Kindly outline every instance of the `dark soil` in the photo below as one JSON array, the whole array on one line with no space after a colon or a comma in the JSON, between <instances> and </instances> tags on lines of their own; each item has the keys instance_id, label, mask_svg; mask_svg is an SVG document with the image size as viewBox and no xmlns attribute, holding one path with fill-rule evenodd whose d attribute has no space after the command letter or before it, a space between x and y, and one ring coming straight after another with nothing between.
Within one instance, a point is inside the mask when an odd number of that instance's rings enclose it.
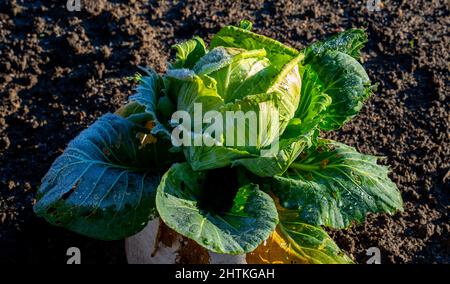
<instances>
[{"instance_id":1,"label":"dark soil","mask_svg":"<svg viewBox=\"0 0 450 284\"><path fill-rule=\"evenodd\" d=\"M81 248L83 263L125 263L123 242L105 242L89 239L49 225L33 215L32 206L40 180L69 141L98 117L119 107L133 91L133 82L128 78L138 71L136 65L151 66L161 73L170 54L170 45L198 34L207 40L225 24L235 24L241 19L252 19L256 31L299 48L315 40L352 27L366 27L370 40L363 53L364 63L372 80L379 83L378 90L355 120L330 136L356 147L362 152L386 156L385 163L391 166L393 179L400 189L405 201L405 211L392 216L382 215L369 216L367 222L345 231L331 232L338 244L358 262L366 262L366 249L374 246L380 249L384 263L450 263L449 182L449 77L450 23L448 1L384 1L380 11L368 11L364 1L323 2L319 1L244 1L178 1L164 3L160 1L82 0L82 12L68 12L63 1L35 1L1 0L0 8L0 262L50 262L61 263L66 261L66 249L73 246Z\"/></svg>"}]
</instances>

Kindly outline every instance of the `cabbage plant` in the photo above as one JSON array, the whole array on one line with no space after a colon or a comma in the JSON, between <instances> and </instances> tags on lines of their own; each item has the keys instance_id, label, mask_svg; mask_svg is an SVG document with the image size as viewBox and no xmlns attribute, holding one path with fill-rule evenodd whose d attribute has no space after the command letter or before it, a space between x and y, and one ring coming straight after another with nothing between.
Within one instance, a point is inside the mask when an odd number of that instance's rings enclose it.
<instances>
[{"instance_id":1,"label":"cabbage plant","mask_svg":"<svg viewBox=\"0 0 450 284\"><path fill-rule=\"evenodd\" d=\"M368 213L393 213L402 208L402 199L395 185L388 177L388 167L377 164L378 157L362 154L354 148L338 142L321 138L321 133L338 129L357 114L374 89L359 59L360 50L368 40L364 31L357 29L348 30L298 50L252 31L252 23L243 20L239 26L226 26L216 34L208 45L199 37L174 45L175 58L169 62L165 74L160 74L147 67L137 78L139 85L128 103L114 113L104 115L72 141L62 155L55 160L39 188L35 212L51 223L90 237L105 240L123 239L142 230L151 219L159 217L167 226L211 251L224 254L247 254L247 261L259 263L352 263L351 259L342 252L325 231L324 227L341 229L363 221ZM229 113L251 114L255 117L241 117L240 129L234 128L240 117L226 118Z\"/></svg>"}]
</instances>

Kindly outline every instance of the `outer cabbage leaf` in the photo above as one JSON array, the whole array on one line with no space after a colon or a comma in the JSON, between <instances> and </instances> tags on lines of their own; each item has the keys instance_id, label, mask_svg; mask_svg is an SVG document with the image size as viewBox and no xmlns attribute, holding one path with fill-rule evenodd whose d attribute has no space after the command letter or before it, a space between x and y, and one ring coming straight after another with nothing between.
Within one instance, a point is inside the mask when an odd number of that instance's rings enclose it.
<instances>
[{"instance_id":1,"label":"outer cabbage leaf","mask_svg":"<svg viewBox=\"0 0 450 284\"><path fill-rule=\"evenodd\" d=\"M90 237L106 240L112 240L121 239L134 234L141 230L156 213L155 204L156 188L160 180L157 167L162 167L165 159L157 160L155 155L157 151L151 146L140 148L140 144L136 136L137 131L135 125L124 118L111 114L107 114L102 117L72 141L62 155L57 158L44 178L38 192L37 202L34 207L35 212L46 219L50 223Z\"/></svg>"},{"instance_id":2,"label":"outer cabbage leaf","mask_svg":"<svg viewBox=\"0 0 450 284\"><path fill-rule=\"evenodd\" d=\"M291 119L293 118L298 107L301 95L301 78L299 72L298 64L303 57L303 55L298 55L300 56L295 57L285 65L281 71L271 85L268 91L274 93L278 95L280 99L280 105L279 109L280 119L280 129L279 134L281 135Z\"/></svg>"},{"instance_id":3,"label":"outer cabbage leaf","mask_svg":"<svg viewBox=\"0 0 450 284\"><path fill-rule=\"evenodd\" d=\"M266 53L264 49L248 51L243 49L218 47L211 51L198 62L194 68L197 74L207 74L216 80L217 84L218 93L227 103L244 97L248 95L260 93L268 89L256 82L250 88L246 88L243 92L243 87L250 87L249 84L244 84L248 81L254 82L253 78L267 73L260 72L264 70L269 66L268 60L264 57Z\"/></svg>"},{"instance_id":4,"label":"outer cabbage leaf","mask_svg":"<svg viewBox=\"0 0 450 284\"><path fill-rule=\"evenodd\" d=\"M262 156L253 156L237 159L231 164L234 166L243 166L253 173L261 177L270 177L283 174L287 170L290 165L300 154L303 150L311 146L311 136L312 132L291 138L282 138L279 142L279 151L273 154L269 154Z\"/></svg>"},{"instance_id":5,"label":"outer cabbage leaf","mask_svg":"<svg viewBox=\"0 0 450 284\"><path fill-rule=\"evenodd\" d=\"M250 95L240 100L228 104L219 110L225 120L224 129L229 129L233 125L234 129L233 141L227 140L225 136L223 139L227 147L236 147L240 149L248 151L255 154L259 154L259 149L269 146L279 135L281 129L279 120L274 120L274 116L282 116L279 114L281 106L279 94L274 93ZM244 125L246 129L242 129L236 120L230 121L226 120L226 115L229 111L233 113L242 112L245 114L250 113L255 113L255 125L250 125L250 119L246 119ZM246 139L248 138L247 136L253 135L257 138L255 145L249 145L248 141L246 140L245 143L241 148L237 143L238 132L242 132L245 130Z\"/></svg>"},{"instance_id":6,"label":"outer cabbage leaf","mask_svg":"<svg viewBox=\"0 0 450 284\"><path fill-rule=\"evenodd\" d=\"M320 140L317 148L311 148L289 167L283 176L273 178L272 190L279 199L281 207L294 210L296 219L314 225L323 225L336 228L344 228L349 226L353 221L360 222L364 220L367 213L372 212L382 212L393 213L402 208L402 201L401 196L396 186L387 176L389 167L378 165L376 157L358 153L354 148L340 143L327 140Z\"/></svg>"},{"instance_id":7,"label":"outer cabbage leaf","mask_svg":"<svg viewBox=\"0 0 450 284\"><path fill-rule=\"evenodd\" d=\"M130 102L120 107L115 113L116 114L122 117L126 118L130 116L135 114L139 114L145 112L145 107L142 105L136 102Z\"/></svg>"},{"instance_id":8,"label":"outer cabbage leaf","mask_svg":"<svg viewBox=\"0 0 450 284\"><path fill-rule=\"evenodd\" d=\"M201 38L196 36L193 39L176 44L172 46L176 51L176 60L171 64L170 68L192 68L197 62L200 58L206 54L206 47L204 42Z\"/></svg>"},{"instance_id":9,"label":"outer cabbage leaf","mask_svg":"<svg viewBox=\"0 0 450 284\"><path fill-rule=\"evenodd\" d=\"M332 98L323 92L324 87L322 83L314 70L308 65L302 69L302 86L300 103L296 111L295 117L299 119L295 126L297 128L301 128L300 131L305 129L308 130L317 127L322 121L327 108L329 107L332 102ZM290 124L294 124L292 120Z\"/></svg>"},{"instance_id":10,"label":"outer cabbage leaf","mask_svg":"<svg viewBox=\"0 0 450 284\"><path fill-rule=\"evenodd\" d=\"M203 193L214 194L214 188L204 188L202 185L205 172L194 172L188 164L175 164L163 177L157 192L156 203L158 211L165 224L179 233L194 240L205 248L218 253L237 254L247 253L253 250L272 233L278 222L278 215L272 199L255 185L249 184L240 188L234 198L232 208L227 212L218 214L200 209L198 203Z\"/></svg>"},{"instance_id":11,"label":"outer cabbage leaf","mask_svg":"<svg viewBox=\"0 0 450 284\"><path fill-rule=\"evenodd\" d=\"M247 255L246 259L248 264L344 264L353 263L351 259L344 254L325 231L319 227L300 222L281 221L277 228L268 239L255 250Z\"/></svg>"},{"instance_id":12,"label":"outer cabbage leaf","mask_svg":"<svg viewBox=\"0 0 450 284\"><path fill-rule=\"evenodd\" d=\"M305 54L305 58L304 63L307 64L316 56L321 56L327 51L337 51L348 54L357 60L359 60L360 56L360 51L364 46L367 41L367 35L363 30L359 29L351 29L338 33L324 40L316 42L310 45L301 52Z\"/></svg>"},{"instance_id":13,"label":"outer cabbage leaf","mask_svg":"<svg viewBox=\"0 0 450 284\"><path fill-rule=\"evenodd\" d=\"M257 34L246 29L233 26L226 26L219 31L212 39L210 45L210 49L212 49L219 46L241 48L248 50L260 49L264 48L266 50L268 58L272 64L278 63L282 65L282 64L291 60L300 53L295 49L287 46L273 39Z\"/></svg>"},{"instance_id":14,"label":"outer cabbage leaf","mask_svg":"<svg viewBox=\"0 0 450 284\"><path fill-rule=\"evenodd\" d=\"M239 28L246 30L251 31L253 27L253 23L251 21L247 20L241 20L239 24Z\"/></svg>"},{"instance_id":15,"label":"outer cabbage leaf","mask_svg":"<svg viewBox=\"0 0 450 284\"><path fill-rule=\"evenodd\" d=\"M166 126L164 125L164 121L161 121L159 112L158 107L158 103L163 96L163 92L164 84L161 77L154 71L150 69L143 69L147 75L140 78L140 83L136 90L137 93L129 97L130 102L135 102L145 107L145 112L151 115L152 119L156 125L152 130L152 134L161 134L166 137L170 137L170 133Z\"/></svg>"},{"instance_id":16,"label":"outer cabbage leaf","mask_svg":"<svg viewBox=\"0 0 450 284\"><path fill-rule=\"evenodd\" d=\"M326 107L326 111L320 112L321 118L320 128L327 131L339 128L357 114L362 107L365 100L370 96L372 89L369 78L363 67L351 56L338 51L326 51L323 55L315 57L309 63L310 68L316 73L319 80L314 82L322 85L318 87L324 93L331 98L331 103ZM313 92L309 94L305 94L306 97L312 97L312 100L321 101L328 100L319 92ZM301 113L301 115L308 115L308 108L306 112ZM307 85L311 83L306 80ZM303 102L299 103L302 107Z\"/></svg>"}]
</instances>

